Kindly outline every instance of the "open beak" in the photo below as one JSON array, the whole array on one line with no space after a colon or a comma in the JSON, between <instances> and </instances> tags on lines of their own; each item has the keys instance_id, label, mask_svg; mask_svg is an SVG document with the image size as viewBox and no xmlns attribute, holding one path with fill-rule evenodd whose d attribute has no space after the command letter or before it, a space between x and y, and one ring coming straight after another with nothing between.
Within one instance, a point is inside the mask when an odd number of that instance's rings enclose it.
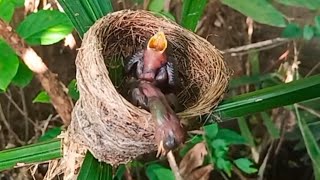
<instances>
[{"instance_id":1,"label":"open beak","mask_svg":"<svg viewBox=\"0 0 320 180\"><path fill-rule=\"evenodd\" d=\"M167 46L167 40L165 36L164 32L160 31L158 32L150 38L150 39L147 46L148 49L155 49L157 51L164 52L166 50Z\"/></svg>"}]
</instances>

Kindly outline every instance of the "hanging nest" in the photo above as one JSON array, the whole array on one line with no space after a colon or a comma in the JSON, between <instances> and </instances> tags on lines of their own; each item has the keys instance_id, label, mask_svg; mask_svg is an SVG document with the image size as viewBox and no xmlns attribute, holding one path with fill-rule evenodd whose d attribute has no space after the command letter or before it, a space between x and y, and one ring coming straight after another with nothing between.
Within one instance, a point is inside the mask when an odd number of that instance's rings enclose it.
<instances>
[{"instance_id":1,"label":"hanging nest","mask_svg":"<svg viewBox=\"0 0 320 180\"><path fill-rule=\"evenodd\" d=\"M160 29L164 31L171 47L173 55L177 61L180 83L180 91L177 95L180 103L187 108L177 115L184 121L207 113L215 107L222 98L228 84L230 72L226 66L219 51L206 40L170 21L156 16L150 12L140 11L123 10L107 15L96 22L85 35L76 60L77 72L77 84L80 94L80 98L74 107L71 124L68 130L70 138L86 146L97 159L113 164L125 163L138 156L155 150L154 137L155 126L148 111L135 107L124 98L115 87L109 77L108 68L108 61L120 57L129 57L142 48L145 42Z\"/></svg>"}]
</instances>

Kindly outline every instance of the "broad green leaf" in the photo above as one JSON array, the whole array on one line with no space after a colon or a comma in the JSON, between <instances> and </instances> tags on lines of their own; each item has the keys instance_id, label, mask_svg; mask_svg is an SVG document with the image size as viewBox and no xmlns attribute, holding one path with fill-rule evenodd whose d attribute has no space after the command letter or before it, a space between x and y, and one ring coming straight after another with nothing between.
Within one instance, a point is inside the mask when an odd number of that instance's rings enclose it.
<instances>
[{"instance_id":1,"label":"broad green leaf","mask_svg":"<svg viewBox=\"0 0 320 180\"><path fill-rule=\"evenodd\" d=\"M32 102L35 103L50 103L50 98L46 91L41 91L33 100Z\"/></svg>"},{"instance_id":2,"label":"broad green leaf","mask_svg":"<svg viewBox=\"0 0 320 180\"><path fill-rule=\"evenodd\" d=\"M38 140L38 142L42 142L50 140L55 138L59 135L61 134L61 127L55 127L53 128L52 128L46 131Z\"/></svg>"},{"instance_id":3,"label":"broad green leaf","mask_svg":"<svg viewBox=\"0 0 320 180\"><path fill-rule=\"evenodd\" d=\"M150 180L164 180L162 179L169 180L175 180L173 172L169 169L157 164L150 164L146 169L146 174L149 179Z\"/></svg>"},{"instance_id":4,"label":"broad green leaf","mask_svg":"<svg viewBox=\"0 0 320 180\"><path fill-rule=\"evenodd\" d=\"M124 164L120 164L119 167L118 167L116 172L113 178L113 180L122 180L126 170L126 168Z\"/></svg>"},{"instance_id":5,"label":"broad green leaf","mask_svg":"<svg viewBox=\"0 0 320 180\"><path fill-rule=\"evenodd\" d=\"M31 70L21 61L19 61L19 65L18 70L15 76L12 80L12 83L18 86L23 88L24 87L28 85L31 81L33 77L33 74Z\"/></svg>"},{"instance_id":6,"label":"broad green leaf","mask_svg":"<svg viewBox=\"0 0 320 180\"><path fill-rule=\"evenodd\" d=\"M190 31L195 31L197 26L198 22L202 16L206 5L207 4L207 0L185 0L183 1L182 14L181 25L187 29L192 30Z\"/></svg>"},{"instance_id":7,"label":"broad green leaf","mask_svg":"<svg viewBox=\"0 0 320 180\"><path fill-rule=\"evenodd\" d=\"M222 158L218 158L216 162L216 167L221 170L223 170L230 178L231 176L232 165L230 161Z\"/></svg>"},{"instance_id":8,"label":"broad green leaf","mask_svg":"<svg viewBox=\"0 0 320 180\"><path fill-rule=\"evenodd\" d=\"M244 137L237 133L237 132L227 129L219 129L217 136L214 138L219 139L223 139L226 143L230 145L231 144L247 144L247 143Z\"/></svg>"},{"instance_id":9,"label":"broad green leaf","mask_svg":"<svg viewBox=\"0 0 320 180\"><path fill-rule=\"evenodd\" d=\"M0 18L7 22L11 22L10 21L12 18L14 13L15 5L12 1L13 0L0 0Z\"/></svg>"},{"instance_id":10,"label":"broad green leaf","mask_svg":"<svg viewBox=\"0 0 320 180\"><path fill-rule=\"evenodd\" d=\"M15 5L15 7L20 7L24 6L25 0L11 0Z\"/></svg>"},{"instance_id":11,"label":"broad green leaf","mask_svg":"<svg viewBox=\"0 0 320 180\"><path fill-rule=\"evenodd\" d=\"M151 0L149 1L148 10L155 12L160 12L162 11L164 7L164 2L166 1L162 0Z\"/></svg>"},{"instance_id":12,"label":"broad green leaf","mask_svg":"<svg viewBox=\"0 0 320 180\"><path fill-rule=\"evenodd\" d=\"M273 26L281 27L285 27L286 23L283 14L279 11L272 6L274 5L270 4L267 0L241 0L243 1L235 0L221 0L222 3L236 10L258 22L263 24L267 24Z\"/></svg>"},{"instance_id":13,"label":"broad green leaf","mask_svg":"<svg viewBox=\"0 0 320 180\"><path fill-rule=\"evenodd\" d=\"M80 96L79 92L77 88L76 80L74 79L69 83L68 88L68 93L72 99L77 100L78 100Z\"/></svg>"},{"instance_id":14,"label":"broad green leaf","mask_svg":"<svg viewBox=\"0 0 320 180\"><path fill-rule=\"evenodd\" d=\"M252 135L247 123L246 119L244 117L241 117L237 118L238 123L241 133L242 137L244 137L245 141L252 147L254 147L255 146L254 139L253 135Z\"/></svg>"},{"instance_id":15,"label":"broad green leaf","mask_svg":"<svg viewBox=\"0 0 320 180\"><path fill-rule=\"evenodd\" d=\"M303 31L300 27L300 26L294 23L289 23L291 24L288 24L282 32L282 37L289 38L297 38L302 37L303 33Z\"/></svg>"},{"instance_id":16,"label":"broad green leaf","mask_svg":"<svg viewBox=\"0 0 320 180\"><path fill-rule=\"evenodd\" d=\"M315 98L320 97L319 88L320 90L320 75L317 75L298 80L288 83L266 88L252 92L229 98L225 100L214 110L213 114L221 117L222 120L229 120L232 118L250 114L253 113L267 110L272 108L284 106L292 104L298 102L309 100Z\"/></svg>"},{"instance_id":17,"label":"broad green leaf","mask_svg":"<svg viewBox=\"0 0 320 180\"><path fill-rule=\"evenodd\" d=\"M305 7L312 10L316 10L316 9L320 8L320 1L318 0L275 0L278 2L282 4L290 6Z\"/></svg>"},{"instance_id":18,"label":"broad green leaf","mask_svg":"<svg viewBox=\"0 0 320 180\"><path fill-rule=\"evenodd\" d=\"M239 169L240 169L244 172L248 174L252 174L257 172L257 169L255 168L249 167L253 165L253 164L249 159L245 158L240 158L238 159L237 159L233 161Z\"/></svg>"},{"instance_id":19,"label":"broad green leaf","mask_svg":"<svg viewBox=\"0 0 320 180\"><path fill-rule=\"evenodd\" d=\"M85 157L85 158L83 162L77 179L80 180L89 180L87 179L97 180L101 179L102 180L111 180L113 179L112 166L106 163L102 162L100 162L96 159L93 156L88 150Z\"/></svg>"},{"instance_id":20,"label":"broad green leaf","mask_svg":"<svg viewBox=\"0 0 320 180\"><path fill-rule=\"evenodd\" d=\"M307 149L307 151L313 163L313 167L315 171L316 172L318 173L317 170L320 169L320 148L315 139L306 122L303 118L300 117L300 114L298 109L296 105L294 105L299 128L301 132L303 138ZM317 175L318 176L320 174L317 174Z\"/></svg>"},{"instance_id":21,"label":"broad green leaf","mask_svg":"<svg viewBox=\"0 0 320 180\"><path fill-rule=\"evenodd\" d=\"M7 44L4 40L0 39L0 89L4 91L7 89L8 85L9 85L16 74L18 70L19 64L19 60L15 53L11 48L11 47L7 45Z\"/></svg>"},{"instance_id":22,"label":"broad green leaf","mask_svg":"<svg viewBox=\"0 0 320 180\"><path fill-rule=\"evenodd\" d=\"M275 124L272 121L271 117L265 112L261 112L261 116L263 120L263 122L272 138L276 139L280 138L280 130L276 128Z\"/></svg>"},{"instance_id":23,"label":"broad green leaf","mask_svg":"<svg viewBox=\"0 0 320 180\"><path fill-rule=\"evenodd\" d=\"M312 27L308 25L305 25L303 31L303 38L306 40L311 40L314 35L314 31Z\"/></svg>"},{"instance_id":24,"label":"broad green leaf","mask_svg":"<svg viewBox=\"0 0 320 180\"><path fill-rule=\"evenodd\" d=\"M215 138L215 137L217 134L219 129L218 128L218 124L216 123L212 123L214 124L207 125L203 127L206 135L209 139L211 139Z\"/></svg>"},{"instance_id":25,"label":"broad green leaf","mask_svg":"<svg viewBox=\"0 0 320 180\"><path fill-rule=\"evenodd\" d=\"M105 1L97 0L82 0L78 1L72 0L58 0L59 4L61 5L64 10L66 14L70 19L72 23L81 37L83 37L84 33L93 25L95 21L99 19L103 16L113 11L112 2L111 0L103 0Z\"/></svg>"},{"instance_id":26,"label":"broad green leaf","mask_svg":"<svg viewBox=\"0 0 320 180\"><path fill-rule=\"evenodd\" d=\"M65 14L56 10L40 10L39 12L31 14L22 22L20 24L17 29L18 34L26 40L28 44L35 45L47 45L55 43L63 39L67 35L71 33L73 29L73 26L71 22Z\"/></svg>"},{"instance_id":27,"label":"broad green leaf","mask_svg":"<svg viewBox=\"0 0 320 180\"><path fill-rule=\"evenodd\" d=\"M47 141L24 146L0 151L0 171L7 170L5 169L10 169L19 164L21 165L24 164L31 163L42 162L50 160L61 157L62 156L62 152L60 139L55 139L53 140Z\"/></svg>"}]
</instances>

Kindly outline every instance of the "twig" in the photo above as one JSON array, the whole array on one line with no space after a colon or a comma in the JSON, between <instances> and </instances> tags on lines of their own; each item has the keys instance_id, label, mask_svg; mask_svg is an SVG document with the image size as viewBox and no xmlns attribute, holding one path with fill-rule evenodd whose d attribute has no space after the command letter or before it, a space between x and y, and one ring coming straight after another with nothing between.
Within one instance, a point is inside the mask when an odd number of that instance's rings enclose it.
<instances>
[{"instance_id":1,"label":"twig","mask_svg":"<svg viewBox=\"0 0 320 180\"><path fill-rule=\"evenodd\" d=\"M24 116L24 118L28 120L33 126L36 126L35 122L31 119L30 119L26 113L24 113L26 112L22 110L12 98L11 96L6 93L4 93L4 94L15 108L17 109L20 114Z\"/></svg>"},{"instance_id":2,"label":"twig","mask_svg":"<svg viewBox=\"0 0 320 180\"><path fill-rule=\"evenodd\" d=\"M0 104L0 117L3 123L9 132L10 132L17 142L18 143L21 145L23 145L26 143L22 141L18 136L12 129L5 116L2 108L1 103Z\"/></svg>"},{"instance_id":3,"label":"twig","mask_svg":"<svg viewBox=\"0 0 320 180\"><path fill-rule=\"evenodd\" d=\"M28 119L29 121L28 115L28 111L25 99L25 97L24 93L23 88L19 88L19 93L21 97L22 105L22 109L24 113L27 116L24 116L25 130L25 141L27 141L29 136L29 128Z\"/></svg>"},{"instance_id":4,"label":"twig","mask_svg":"<svg viewBox=\"0 0 320 180\"><path fill-rule=\"evenodd\" d=\"M302 109L319 118L320 118L320 113L319 113L313 109L307 107L299 104L296 104L298 108Z\"/></svg>"},{"instance_id":5,"label":"twig","mask_svg":"<svg viewBox=\"0 0 320 180\"><path fill-rule=\"evenodd\" d=\"M274 38L276 39L272 39L255 43L250 44L238 47L227 49L222 51L222 54L231 54L231 56L236 56L240 54L242 54L240 55L246 54L252 50L265 50L270 49L274 47L279 46L290 41L289 39L283 38Z\"/></svg>"},{"instance_id":6,"label":"twig","mask_svg":"<svg viewBox=\"0 0 320 180\"><path fill-rule=\"evenodd\" d=\"M35 73L36 77L40 82L42 86L48 94L50 96L52 104L63 121L64 125L69 125L71 120L71 113L73 106L71 99L68 95L65 90L65 86L61 83L56 74L52 73L33 49L25 43L25 41L19 37L17 33L13 32L13 28L2 20L0 20L0 36L4 38L6 41L15 51L21 58L31 71Z\"/></svg>"},{"instance_id":7,"label":"twig","mask_svg":"<svg viewBox=\"0 0 320 180\"><path fill-rule=\"evenodd\" d=\"M168 161L171 168L174 173L175 177L176 180L183 180L179 171L179 169L176 162L173 154L172 151L169 151L167 155Z\"/></svg>"},{"instance_id":8,"label":"twig","mask_svg":"<svg viewBox=\"0 0 320 180\"><path fill-rule=\"evenodd\" d=\"M320 62L319 62L313 67L312 68L305 77L307 77L311 75L320 65Z\"/></svg>"}]
</instances>

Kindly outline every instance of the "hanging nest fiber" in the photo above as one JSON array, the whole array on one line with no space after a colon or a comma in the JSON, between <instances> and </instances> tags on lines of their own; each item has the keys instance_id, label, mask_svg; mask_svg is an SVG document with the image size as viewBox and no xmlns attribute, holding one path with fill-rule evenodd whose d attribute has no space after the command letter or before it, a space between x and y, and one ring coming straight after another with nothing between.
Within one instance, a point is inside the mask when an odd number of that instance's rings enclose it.
<instances>
[{"instance_id":1,"label":"hanging nest fiber","mask_svg":"<svg viewBox=\"0 0 320 180\"><path fill-rule=\"evenodd\" d=\"M134 106L125 99L114 86L109 77L107 62L120 56L129 57L142 48L145 42L160 29L165 33L174 55L177 61L181 90L177 95L180 103L187 108L177 115L185 121L209 112L215 107L222 98L228 83L230 73L217 49L204 39L185 29L173 22L156 16L150 12L140 11L123 10L107 15L96 22L85 35L76 60L77 72L77 84L80 94L80 98L74 107L71 124L69 128L69 135L73 136L73 139L86 146L97 159L113 164L124 163L138 156L155 150L154 137L155 126L148 112Z\"/></svg>"}]
</instances>

